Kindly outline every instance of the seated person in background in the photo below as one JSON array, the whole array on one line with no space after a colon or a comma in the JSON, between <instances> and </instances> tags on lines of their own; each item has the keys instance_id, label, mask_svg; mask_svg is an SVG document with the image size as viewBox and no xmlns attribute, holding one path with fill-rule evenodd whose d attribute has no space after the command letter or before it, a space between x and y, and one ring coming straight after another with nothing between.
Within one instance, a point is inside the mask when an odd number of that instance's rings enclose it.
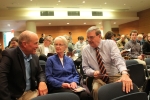
<instances>
[{"instance_id":1,"label":"seated person in background","mask_svg":"<svg viewBox=\"0 0 150 100\"><path fill-rule=\"evenodd\" d=\"M128 93L129 92L130 92L132 88L133 88L131 79L129 78L125 62L124 61L124 60L120 54L120 52L114 40L102 40L101 37L101 32L99 28L95 26L93 26L89 28L86 33L87 33L87 37L89 45L88 45L83 49L82 56L82 64L83 70L86 75L94 78L92 85L92 91L94 100L98 100L98 89L102 86L109 83L116 82L122 82L123 84L123 91ZM119 71L120 73L120 74L118 73ZM114 90L109 90L112 91Z\"/></svg>"},{"instance_id":2,"label":"seated person in background","mask_svg":"<svg viewBox=\"0 0 150 100\"><path fill-rule=\"evenodd\" d=\"M36 53L39 57L39 55L44 54L47 56L48 53L55 53L55 50L53 45L51 45L52 40L51 36L46 36L44 39L43 44L41 44L39 45L37 51L36 49Z\"/></svg>"},{"instance_id":3,"label":"seated person in background","mask_svg":"<svg viewBox=\"0 0 150 100\"><path fill-rule=\"evenodd\" d=\"M146 65L146 63L142 60L144 60L141 48L140 44L137 42L137 38L138 32L136 30L132 30L130 33L130 38L131 36L130 41L128 41L125 45L125 49L131 49L128 55L130 58L131 59L135 59L136 60L141 64Z\"/></svg>"},{"instance_id":4,"label":"seated person in background","mask_svg":"<svg viewBox=\"0 0 150 100\"><path fill-rule=\"evenodd\" d=\"M138 34L137 38L137 42L142 46L143 44L143 35L142 34Z\"/></svg>"},{"instance_id":5,"label":"seated person in background","mask_svg":"<svg viewBox=\"0 0 150 100\"><path fill-rule=\"evenodd\" d=\"M49 92L51 93L64 92L72 92L77 94L80 98L80 100L89 100L88 97L87 93L85 91L79 92L78 93L71 91L75 89L76 89L79 83L79 76L76 70L73 60L64 54L64 52L67 48L68 42L64 36L57 36L54 41L54 45L56 50L56 54L52 56L48 57L46 64L46 68L45 70L46 74L47 82L49 88Z\"/></svg>"},{"instance_id":6,"label":"seated person in background","mask_svg":"<svg viewBox=\"0 0 150 100\"><path fill-rule=\"evenodd\" d=\"M18 38L17 37L13 37L10 42L10 44L9 48L13 48L18 46Z\"/></svg>"},{"instance_id":7,"label":"seated person in background","mask_svg":"<svg viewBox=\"0 0 150 100\"><path fill-rule=\"evenodd\" d=\"M43 72L43 71L39 65L39 61L37 55L35 55L36 51L36 50L38 47L38 38L37 34L30 31L24 31L19 35L19 39L18 40L19 46L15 48L9 49L4 50L2 53L2 59L0 65L0 100L30 100L33 98L38 96L39 95L43 95L47 94L48 90L45 82L46 80L45 75Z\"/></svg>"},{"instance_id":8,"label":"seated person in background","mask_svg":"<svg viewBox=\"0 0 150 100\"><path fill-rule=\"evenodd\" d=\"M105 35L105 37L104 35L105 40L110 39L115 41L115 36L116 36L114 32L110 31L108 31Z\"/></svg>"},{"instance_id":9,"label":"seated person in background","mask_svg":"<svg viewBox=\"0 0 150 100\"><path fill-rule=\"evenodd\" d=\"M125 45L128 41L125 36L126 35L121 35L121 38L117 41L117 45L120 50L120 51L124 50L124 47Z\"/></svg>"},{"instance_id":10,"label":"seated person in background","mask_svg":"<svg viewBox=\"0 0 150 100\"><path fill-rule=\"evenodd\" d=\"M66 51L67 52L72 52L74 48L73 44L72 43L71 41L70 43L70 39L68 35L64 35L64 36L68 41L68 47Z\"/></svg>"},{"instance_id":11,"label":"seated person in background","mask_svg":"<svg viewBox=\"0 0 150 100\"><path fill-rule=\"evenodd\" d=\"M78 39L78 43L77 41L74 47L74 52L80 54L81 54L81 52L82 46L86 45L86 41L85 43L84 38L83 36L79 36Z\"/></svg>"},{"instance_id":12,"label":"seated person in background","mask_svg":"<svg viewBox=\"0 0 150 100\"><path fill-rule=\"evenodd\" d=\"M147 36L147 41L145 41L142 48L143 52L143 54L148 55L150 55L150 33L148 33Z\"/></svg>"}]
</instances>

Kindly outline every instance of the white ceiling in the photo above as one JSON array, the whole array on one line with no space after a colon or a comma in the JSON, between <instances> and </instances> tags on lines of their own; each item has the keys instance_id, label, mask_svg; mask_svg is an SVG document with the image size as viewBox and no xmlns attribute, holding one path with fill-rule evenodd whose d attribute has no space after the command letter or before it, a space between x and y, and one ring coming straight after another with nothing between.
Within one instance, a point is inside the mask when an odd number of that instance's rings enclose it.
<instances>
[{"instance_id":1,"label":"white ceiling","mask_svg":"<svg viewBox=\"0 0 150 100\"><path fill-rule=\"evenodd\" d=\"M110 10L112 9L116 11L129 12L137 12L150 8L150 0L60 0L60 3L59 0L20 0L0 0L0 9L14 9L33 8L66 8L85 9L93 9L106 10ZM73 19L75 20L67 19L60 19L56 20L50 20L52 21L44 20L33 20L35 21L37 26L49 26L47 25L56 26L63 26L68 24L65 23L70 23L69 25L85 25L84 23L86 23L86 25L96 25L100 23L99 22L103 21L103 19L90 19L92 20L85 19L79 20L81 19ZM26 20L3 20L0 19L0 31L9 31L12 27L15 31L16 30L20 31L25 29ZM137 19L120 19L116 20L116 19L114 20L110 20L112 24L112 28L113 27L118 27L118 25L135 20ZM116 22L116 24L114 24L112 23ZM12 26L7 26L9 24ZM52 24L47 24L50 23ZM84 2L86 3L83 3Z\"/></svg>"}]
</instances>

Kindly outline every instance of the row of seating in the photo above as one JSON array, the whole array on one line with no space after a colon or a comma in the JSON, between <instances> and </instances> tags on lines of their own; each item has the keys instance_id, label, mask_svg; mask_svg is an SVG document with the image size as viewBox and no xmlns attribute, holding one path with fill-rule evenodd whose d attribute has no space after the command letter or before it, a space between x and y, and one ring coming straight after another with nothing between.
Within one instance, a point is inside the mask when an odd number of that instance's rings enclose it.
<instances>
[{"instance_id":1,"label":"row of seating","mask_svg":"<svg viewBox=\"0 0 150 100\"><path fill-rule=\"evenodd\" d=\"M132 78L133 83L135 83L140 91L143 91L147 93L148 95L149 91L148 89L147 91L143 90L143 87L146 88L146 86L144 86L144 84L146 85L148 84L145 84L147 81L148 78L149 80L149 76L148 75L144 75L146 74L144 73L148 71L144 68L148 68L143 66L145 65L140 64L135 60L126 60L126 63L128 71L130 75L131 80ZM84 82L87 87L88 87L89 91L92 91L92 84L93 78L91 77L87 77L84 73L82 67L82 62L79 63L81 64L77 64L76 67L79 68L80 71L79 72L84 79L86 79L86 81ZM41 65L44 70L45 68L45 62L41 60L40 61L40 65ZM150 62L149 60L148 62Z\"/></svg>"},{"instance_id":2,"label":"row of seating","mask_svg":"<svg viewBox=\"0 0 150 100\"><path fill-rule=\"evenodd\" d=\"M101 87L98 91L98 100L148 100L147 96L145 92L139 92L139 91L136 85L134 83L133 86L133 90L131 90L127 95L127 93L122 91L122 83L120 82L115 82L117 83L113 83L107 84ZM61 92L63 93L56 93L48 94L44 96L40 96L32 99L33 100L62 100L60 99L67 100L80 100L78 96L76 94L65 92Z\"/></svg>"}]
</instances>

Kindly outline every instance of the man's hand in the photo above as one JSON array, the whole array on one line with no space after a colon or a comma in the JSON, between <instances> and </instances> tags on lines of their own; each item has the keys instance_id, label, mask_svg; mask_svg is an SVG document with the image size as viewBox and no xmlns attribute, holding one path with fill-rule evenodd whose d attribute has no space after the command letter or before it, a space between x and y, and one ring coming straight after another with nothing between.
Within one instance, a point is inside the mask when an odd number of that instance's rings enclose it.
<instances>
[{"instance_id":1,"label":"man's hand","mask_svg":"<svg viewBox=\"0 0 150 100\"><path fill-rule=\"evenodd\" d=\"M141 54L139 57L138 55L138 59L143 60L143 56Z\"/></svg>"},{"instance_id":2,"label":"man's hand","mask_svg":"<svg viewBox=\"0 0 150 100\"><path fill-rule=\"evenodd\" d=\"M128 74L122 74L121 78L119 78L121 79L116 82L123 82L123 91L127 93L131 91L132 88L133 90L133 85L132 81L129 77Z\"/></svg>"},{"instance_id":3,"label":"man's hand","mask_svg":"<svg viewBox=\"0 0 150 100\"><path fill-rule=\"evenodd\" d=\"M100 75L99 71L94 71L94 75L92 75L96 78L100 77Z\"/></svg>"},{"instance_id":4,"label":"man's hand","mask_svg":"<svg viewBox=\"0 0 150 100\"><path fill-rule=\"evenodd\" d=\"M62 88L71 88L70 84L68 83L63 83L62 86Z\"/></svg>"},{"instance_id":5,"label":"man's hand","mask_svg":"<svg viewBox=\"0 0 150 100\"><path fill-rule=\"evenodd\" d=\"M47 86L45 82L40 82L39 85L38 89L39 93L39 95L46 95L48 92Z\"/></svg>"}]
</instances>

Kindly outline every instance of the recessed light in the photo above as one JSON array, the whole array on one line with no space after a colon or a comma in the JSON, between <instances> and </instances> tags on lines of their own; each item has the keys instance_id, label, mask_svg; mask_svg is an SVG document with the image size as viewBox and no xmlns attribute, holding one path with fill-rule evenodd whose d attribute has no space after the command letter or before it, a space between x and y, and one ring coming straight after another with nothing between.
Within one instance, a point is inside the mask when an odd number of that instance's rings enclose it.
<instances>
[{"instance_id":1,"label":"recessed light","mask_svg":"<svg viewBox=\"0 0 150 100\"><path fill-rule=\"evenodd\" d=\"M116 24L116 22L112 23L115 24Z\"/></svg>"},{"instance_id":2,"label":"recessed light","mask_svg":"<svg viewBox=\"0 0 150 100\"><path fill-rule=\"evenodd\" d=\"M124 5L126 5L125 3Z\"/></svg>"},{"instance_id":3,"label":"recessed light","mask_svg":"<svg viewBox=\"0 0 150 100\"><path fill-rule=\"evenodd\" d=\"M69 24L68 22L67 24Z\"/></svg>"},{"instance_id":4,"label":"recessed light","mask_svg":"<svg viewBox=\"0 0 150 100\"><path fill-rule=\"evenodd\" d=\"M85 1L81 2L84 3L85 3Z\"/></svg>"},{"instance_id":5,"label":"recessed light","mask_svg":"<svg viewBox=\"0 0 150 100\"><path fill-rule=\"evenodd\" d=\"M106 2L103 4L108 4Z\"/></svg>"},{"instance_id":6,"label":"recessed light","mask_svg":"<svg viewBox=\"0 0 150 100\"><path fill-rule=\"evenodd\" d=\"M86 24L85 22L84 24Z\"/></svg>"},{"instance_id":7,"label":"recessed light","mask_svg":"<svg viewBox=\"0 0 150 100\"><path fill-rule=\"evenodd\" d=\"M51 23L47 23L50 25L51 25Z\"/></svg>"},{"instance_id":8,"label":"recessed light","mask_svg":"<svg viewBox=\"0 0 150 100\"><path fill-rule=\"evenodd\" d=\"M33 0L29 0L31 1Z\"/></svg>"},{"instance_id":9,"label":"recessed light","mask_svg":"<svg viewBox=\"0 0 150 100\"><path fill-rule=\"evenodd\" d=\"M59 0L58 0L58 2L62 2Z\"/></svg>"},{"instance_id":10,"label":"recessed light","mask_svg":"<svg viewBox=\"0 0 150 100\"><path fill-rule=\"evenodd\" d=\"M56 5L58 5L57 3Z\"/></svg>"},{"instance_id":11,"label":"recessed light","mask_svg":"<svg viewBox=\"0 0 150 100\"><path fill-rule=\"evenodd\" d=\"M101 24L101 22L98 23Z\"/></svg>"},{"instance_id":12,"label":"recessed light","mask_svg":"<svg viewBox=\"0 0 150 100\"><path fill-rule=\"evenodd\" d=\"M10 26L10 24L7 24L7 26Z\"/></svg>"}]
</instances>

